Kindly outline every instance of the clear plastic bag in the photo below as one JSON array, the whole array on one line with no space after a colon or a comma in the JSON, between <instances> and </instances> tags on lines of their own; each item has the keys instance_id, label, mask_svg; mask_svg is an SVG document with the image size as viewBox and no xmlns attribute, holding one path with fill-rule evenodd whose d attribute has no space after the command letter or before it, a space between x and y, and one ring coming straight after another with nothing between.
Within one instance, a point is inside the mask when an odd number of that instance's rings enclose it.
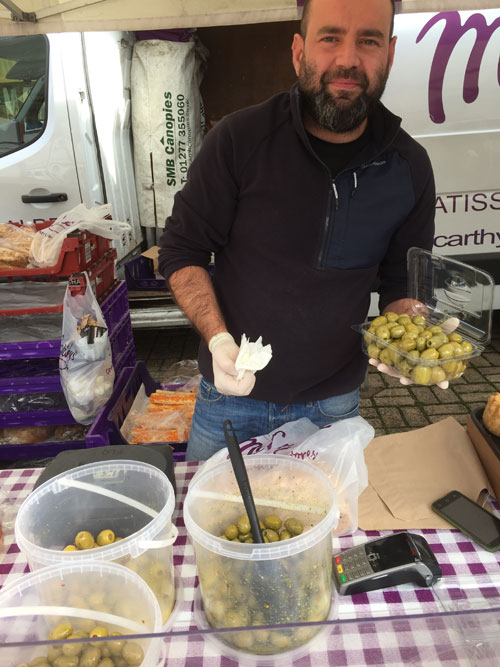
<instances>
[{"instance_id":1,"label":"clear plastic bag","mask_svg":"<svg viewBox=\"0 0 500 667\"><path fill-rule=\"evenodd\" d=\"M328 475L338 495L340 516L334 535L352 534L358 528L358 498L368 484L368 472L364 457L364 449L374 437L374 428L363 418L359 416L349 419L341 420L320 429L308 419L304 418L288 423L266 435L256 437L239 444L243 455L266 453L286 455L308 461L319 467ZM227 447L218 451L199 468L195 476L223 460L229 458Z\"/></svg>"},{"instance_id":2,"label":"clear plastic bag","mask_svg":"<svg viewBox=\"0 0 500 667\"><path fill-rule=\"evenodd\" d=\"M82 203L59 216L53 224L42 230L37 231L32 242L30 252L30 261L33 266L44 267L55 265L59 257L63 241L69 233L78 229L87 230L95 234L108 239L119 239L124 232L132 230L130 224L126 222L122 222L105 218L111 214L111 204L106 204L88 209Z\"/></svg>"},{"instance_id":3,"label":"clear plastic bag","mask_svg":"<svg viewBox=\"0 0 500 667\"><path fill-rule=\"evenodd\" d=\"M200 373L197 360L182 360L171 365L167 370L161 384L162 389L168 389L184 391L196 391L201 379L201 373Z\"/></svg>"},{"instance_id":4,"label":"clear plastic bag","mask_svg":"<svg viewBox=\"0 0 500 667\"><path fill-rule=\"evenodd\" d=\"M68 287L64 298L63 309L63 324L59 362L61 384L71 413L75 420L81 424L90 424L99 411L111 396L115 375L112 363L111 346L106 325L99 305L93 293L86 273L86 292L82 295L73 295Z\"/></svg>"}]
</instances>

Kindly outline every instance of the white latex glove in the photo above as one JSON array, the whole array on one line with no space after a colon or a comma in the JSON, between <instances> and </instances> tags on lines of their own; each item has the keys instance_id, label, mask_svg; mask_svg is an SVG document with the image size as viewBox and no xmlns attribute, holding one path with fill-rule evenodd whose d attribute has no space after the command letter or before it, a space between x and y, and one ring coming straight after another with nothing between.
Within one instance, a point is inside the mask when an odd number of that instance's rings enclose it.
<instances>
[{"instance_id":1,"label":"white latex glove","mask_svg":"<svg viewBox=\"0 0 500 667\"><path fill-rule=\"evenodd\" d=\"M403 385L411 385L415 383L409 378L403 375L393 367L385 364L374 358L369 358L369 364L377 368L378 371L393 377L399 378L400 383ZM442 328L444 333L448 335L456 329L459 323L459 319L452 317L447 320L440 325ZM447 389L449 386L449 381L445 380L432 386L436 386L442 389Z\"/></svg>"},{"instance_id":2,"label":"white latex glove","mask_svg":"<svg viewBox=\"0 0 500 667\"><path fill-rule=\"evenodd\" d=\"M254 386L256 378L254 373L250 371L245 371L241 379L237 380L238 372L235 366L235 362L238 356L240 349L229 332L223 332L213 336L209 342L209 349L212 354L214 378L214 384L217 390L223 394L237 396L246 396L251 392Z\"/></svg>"}]
</instances>

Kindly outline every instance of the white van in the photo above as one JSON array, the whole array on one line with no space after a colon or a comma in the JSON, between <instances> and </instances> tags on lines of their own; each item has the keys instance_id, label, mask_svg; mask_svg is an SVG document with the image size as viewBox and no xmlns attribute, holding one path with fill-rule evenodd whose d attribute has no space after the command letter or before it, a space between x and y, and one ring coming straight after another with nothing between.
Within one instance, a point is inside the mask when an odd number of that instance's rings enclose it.
<instances>
[{"instance_id":1,"label":"white van","mask_svg":"<svg viewBox=\"0 0 500 667\"><path fill-rule=\"evenodd\" d=\"M109 200L115 218L132 222L133 232L118 245L119 259L125 259L145 238L151 246L151 228L140 227L135 185L131 144L129 76L133 34L120 32L102 32L0 37L0 221L54 218L81 201L89 206ZM383 100L388 107L403 118L403 126L427 148L434 167L437 187L435 252L460 258L492 273L496 280L495 308L500 308L500 94L498 67L500 52L500 9L396 15L395 32L398 37L395 61Z\"/></svg>"}]
</instances>

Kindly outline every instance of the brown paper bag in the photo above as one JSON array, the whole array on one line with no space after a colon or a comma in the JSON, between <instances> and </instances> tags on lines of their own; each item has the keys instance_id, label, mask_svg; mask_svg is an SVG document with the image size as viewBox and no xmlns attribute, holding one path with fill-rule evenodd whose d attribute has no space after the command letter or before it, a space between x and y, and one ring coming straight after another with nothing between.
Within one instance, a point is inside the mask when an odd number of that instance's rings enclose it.
<instances>
[{"instance_id":1,"label":"brown paper bag","mask_svg":"<svg viewBox=\"0 0 500 667\"><path fill-rule=\"evenodd\" d=\"M369 486L359 498L359 527L364 530L443 528L451 528L450 524L432 511L431 503L454 488L475 501L483 489L491 490L488 480L472 443L463 427L454 418L450 417L440 422L417 430L375 438L365 449L365 459L368 469Z\"/></svg>"}]
</instances>

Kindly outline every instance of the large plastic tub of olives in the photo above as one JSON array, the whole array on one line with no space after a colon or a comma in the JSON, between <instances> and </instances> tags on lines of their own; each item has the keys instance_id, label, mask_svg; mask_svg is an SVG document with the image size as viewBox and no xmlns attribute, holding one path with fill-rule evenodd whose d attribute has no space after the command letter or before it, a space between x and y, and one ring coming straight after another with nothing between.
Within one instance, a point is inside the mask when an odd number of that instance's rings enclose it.
<instances>
[{"instance_id":1,"label":"large plastic tub of olives","mask_svg":"<svg viewBox=\"0 0 500 667\"><path fill-rule=\"evenodd\" d=\"M267 526L270 515L284 524L275 531L300 524L288 538L263 544L249 542L240 532L251 526L243 526L245 511L230 461L223 461L195 477L189 487L184 506L184 521L195 551L204 616L212 628L248 627L247 631L217 633L217 640L226 645L225 654L237 656L237 652L261 655L291 652L308 642L319 631L317 626L250 631L250 627L325 620L335 614L336 594L332 588L332 532L339 519L338 503L334 489L325 473L308 462L281 455L255 455L247 458L246 465L259 519ZM239 531L241 541L231 541L235 525Z\"/></svg>"},{"instance_id":2,"label":"large plastic tub of olives","mask_svg":"<svg viewBox=\"0 0 500 667\"><path fill-rule=\"evenodd\" d=\"M16 542L26 557L32 572L48 565L67 564L80 565L90 560L94 562L117 562L138 573L156 594L165 624L169 618L176 598L172 546L177 534L172 522L175 499L173 487L166 475L155 467L146 463L124 460L113 460L84 465L62 473L45 482L32 492L21 505L16 518L15 529Z\"/></svg>"},{"instance_id":3,"label":"large plastic tub of olives","mask_svg":"<svg viewBox=\"0 0 500 667\"><path fill-rule=\"evenodd\" d=\"M53 565L23 576L0 590L0 664L4 667L14 667L21 665L67 667L92 667L102 664L125 667L155 667L163 664L162 637L142 637L143 633L161 633L162 621L158 600L140 576L124 567L113 563L99 563L81 562L77 564ZM34 642L47 642L35 646ZM129 637L123 640L120 635Z\"/></svg>"},{"instance_id":4,"label":"large plastic tub of olives","mask_svg":"<svg viewBox=\"0 0 500 667\"><path fill-rule=\"evenodd\" d=\"M355 327L363 336L363 350L369 356L394 369L416 384L431 385L454 380L462 375L471 359L480 355L490 340L494 290L494 281L491 275L470 265L413 247L408 253L408 296L418 302L409 314L399 315L390 312Z\"/></svg>"}]
</instances>

